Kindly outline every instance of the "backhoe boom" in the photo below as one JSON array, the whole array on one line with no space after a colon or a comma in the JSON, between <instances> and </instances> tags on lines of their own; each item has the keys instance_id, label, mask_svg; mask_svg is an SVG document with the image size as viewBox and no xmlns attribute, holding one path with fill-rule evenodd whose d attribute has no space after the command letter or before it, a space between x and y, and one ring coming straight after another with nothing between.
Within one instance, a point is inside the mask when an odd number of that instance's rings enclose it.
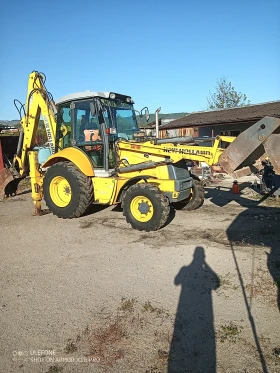
<instances>
[{"instance_id":1,"label":"backhoe boom","mask_svg":"<svg viewBox=\"0 0 280 373\"><path fill-rule=\"evenodd\" d=\"M26 115L21 120L21 129L18 150L17 148L17 153L14 159L14 165L18 164L20 176L26 176L28 169L28 152L32 151L36 144L36 138L41 114L42 116L50 148L53 155L55 153L56 125L56 107L49 93L46 89L44 83L44 76L36 71L35 71L30 74L28 82L28 86L26 104Z\"/></svg>"}]
</instances>

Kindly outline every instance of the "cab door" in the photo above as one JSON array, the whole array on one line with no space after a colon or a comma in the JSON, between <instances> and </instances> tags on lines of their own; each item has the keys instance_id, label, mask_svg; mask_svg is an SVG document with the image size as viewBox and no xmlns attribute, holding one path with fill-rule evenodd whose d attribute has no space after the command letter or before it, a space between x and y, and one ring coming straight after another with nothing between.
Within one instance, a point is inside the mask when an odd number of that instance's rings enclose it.
<instances>
[{"instance_id":1,"label":"cab door","mask_svg":"<svg viewBox=\"0 0 280 373\"><path fill-rule=\"evenodd\" d=\"M95 169L106 169L106 145L105 143L106 139L106 135L104 132L102 124L99 123L99 117L97 112L98 111L94 109L95 107L93 99L88 100L81 100L71 103L72 117L73 134L73 138L75 145L81 149L91 158L93 165Z\"/></svg>"}]
</instances>

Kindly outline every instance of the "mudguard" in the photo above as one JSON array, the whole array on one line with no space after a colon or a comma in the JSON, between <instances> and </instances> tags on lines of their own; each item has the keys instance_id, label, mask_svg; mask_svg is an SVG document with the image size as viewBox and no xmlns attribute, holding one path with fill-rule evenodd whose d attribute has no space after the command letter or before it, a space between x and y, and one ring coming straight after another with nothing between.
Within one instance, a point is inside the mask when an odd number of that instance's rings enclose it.
<instances>
[{"instance_id":1,"label":"mudguard","mask_svg":"<svg viewBox=\"0 0 280 373\"><path fill-rule=\"evenodd\" d=\"M94 173L93 166L90 159L81 149L73 147L68 147L54 154L48 158L48 160L41 166L44 168L48 167L54 164L63 160L67 160L71 162L77 166L77 168L79 168L81 172L87 176L93 177Z\"/></svg>"}]
</instances>

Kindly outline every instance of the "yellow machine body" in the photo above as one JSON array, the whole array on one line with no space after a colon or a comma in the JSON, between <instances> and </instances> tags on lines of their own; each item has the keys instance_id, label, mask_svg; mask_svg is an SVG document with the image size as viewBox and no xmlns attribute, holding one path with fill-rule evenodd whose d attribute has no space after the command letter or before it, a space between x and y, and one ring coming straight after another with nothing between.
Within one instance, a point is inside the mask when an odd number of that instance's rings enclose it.
<instances>
[{"instance_id":1,"label":"yellow machine body","mask_svg":"<svg viewBox=\"0 0 280 373\"><path fill-rule=\"evenodd\" d=\"M223 151L219 146L220 141L232 142L235 138L221 136L215 140L212 147L187 145L187 144L158 143L157 138L142 142L132 138L128 141L123 139L109 143L111 130L103 117L100 123L103 130L103 141L100 136L96 141L81 140L83 122L73 118L87 101L80 97L78 101L62 101L61 108L55 105L44 84L44 76L36 71L29 76L25 115L21 120L21 132L17 154L14 159L14 166L18 169L19 177L30 176L35 211L37 215L41 210L41 201L43 197L55 215L66 218L78 217L84 213L92 203L106 204L110 205L122 202L127 219L134 228L148 230L158 229L166 221L170 203L185 201L191 196L194 183L183 160L204 161L210 166L217 163ZM94 98L95 105L92 100L87 112L88 118L101 118L105 111L104 107L110 100L111 110L118 106L120 110L128 108L132 112L130 122L135 118L134 109L130 109L130 97L119 95L118 100L111 99L117 94L102 95L98 92L99 96ZM38 161L38 150L36 150L36 137L41 116L43 120L52 155L41 166ZM109 158L114 160L113 169L109 169ZM99 156L103 156L104 166L100 166ZM103 149L101 155L95 154L95 149ZM68 118L64 119L68 111L72 113ZM201 190L200 199L204 198Z\"/></svg>"},{"instance_id":2,"label":"yellow machine body","mask_svg":"<svg viewBox=\"0 0 280 373\"><path fill-rule=\"evenodd\" d=\"M67 160L74 163L81 172L83 172L86 176L90 176L90 177L94 176L94 170L90 161L88 157L82 152L77 148L71 147L62 150L50 156L48 159L42 166L44 168L51 166L56 163L60 161Z\"/></svg>"}]
</instances>

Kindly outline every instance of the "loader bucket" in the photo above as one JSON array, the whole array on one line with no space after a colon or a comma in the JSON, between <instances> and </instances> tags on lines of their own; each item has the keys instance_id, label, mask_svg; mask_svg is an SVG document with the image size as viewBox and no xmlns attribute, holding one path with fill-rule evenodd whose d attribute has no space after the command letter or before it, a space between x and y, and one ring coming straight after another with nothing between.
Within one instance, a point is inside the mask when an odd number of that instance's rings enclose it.
<instances>
[{"instance_id":1,"label":"loader bucket","mask_svg":"<svg viewBox=\"0 0 280 373\"><path fill-rule=\"evenodd\" d=\"M265 150L267 154L268 158L272 165L276 174L280 175L280 133L272 133L265 142L264 145Z\"/></svg>"},{"instance_id":2,"label":"loader bucket","mask_svg":"<svg viewBox=\"0 0 280 373\"><path fill-rule=\"evenodd\" d=\"M276 144L279 140L280 124L280 119L272 117L264 117L263 119L257 122L239 135L223 152L219 159L219 163L226 172L236 178L243 176L248 175L257 170L254 166L254 162L265 155L267 153L268 158L274 163L273 165L279 168L280 167L279 160L279 156L280 152Z\"/></svg>"}]
</instances>

